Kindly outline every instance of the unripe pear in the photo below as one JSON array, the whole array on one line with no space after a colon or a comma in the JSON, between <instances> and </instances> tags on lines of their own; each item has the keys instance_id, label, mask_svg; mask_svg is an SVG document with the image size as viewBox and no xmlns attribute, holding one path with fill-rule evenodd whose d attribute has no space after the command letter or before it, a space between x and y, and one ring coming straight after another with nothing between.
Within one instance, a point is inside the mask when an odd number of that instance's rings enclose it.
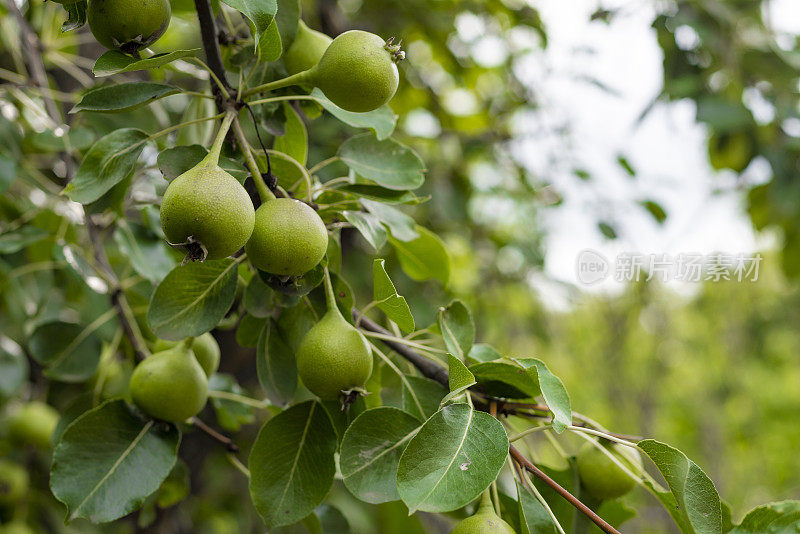
<instances>
[{"instance_id":1,"label":"unripe pear","mask_svg":"<svg viewBox=\"0 0 800 534\"><path fill-rule=\"evenodd\" d=\"M8 435L12 440L18 443L31 445L43 449L51 447L51 440L59 419L59 414L54 408L42 402L32 401L21 406L11 413L6 423Z\"/></svg>"},{"instance_id":2,"label":"unripe pear","mask_svg":"<svg viewBox=\"0 0 800 534\"><path fill-rule=\"evenodd\" d=\"M110 49L118 49L126 53L133 53L152 44L167 30L171 15L171 9L169 0L90 0L87 10L87 19L92 33L100 44Z\"/></svg>"},{"instance_id":3,"label":"unripe pear","mask_svg":"<svg viewBox=\"0 0 800 534\"><path fill-rule=\"evenodd\" d=\"M265 202L256 210L254 230L245 248L249 259L256 268L271 274L285 276L300 276L315 267L322 259L327 251L328 237L326 227L317 213L305 203L289 198L277 198Z\"/></svg>"},{"instance_id":4,"label":"unripe pear","mask_svg":"<svg viewBox=\"0 0 800 534\"><path fill-rule=\"evenodd\" d=\"M332 41L330 37L325 34L309 28L301 19L298 25L298 31L296 37L283 56L283 63L289 73L294 74L310 69L317 64Z\"/></svg>"},{"instance_id":5,"label":"unripe pear","mask_svg":"<svg viewBox=\"0 0 800 534\"><path fill-rule=\"evenodd\" d=\"M515 534L514 529L496 513L489 497L488 493L484 493L479 507L475 514L459 522L451 532L451 534Z\"/></svg>"},{"instance_id":6,"label":"unripe pear","mask_svg":"<svg viewBox=\"0 0 800 534\"><path fill-rule=\"evenodd\" d=\"M592 443L586 443L580 450L577 456L577 465L581 483L590 495L601 500L613 499L623 496L632 490L635 485L635 481L602 451ZM641 458L637 451L629 447L612 444L605 447L613 455L634 474L639 472L643 469Z\"/></svg>"},{"instance_id":7,"label":"unripe pear","mask_svg":"<svg viewBox=\"0 0 800 534\"><path fill-rule=\"evenodd\" d=\"M371 350L366 338L360 332L344 319L336 304L329 276L326 269L325 282L328 310L321 320L306 333L301 342L296 355L299 376L306 387L313 393L324 400L336 400L348 392L361 389L371 375L373 364Z\"/></svg>"},{"instance_id":8,"label":"unripe pear","mask_svg":"<svg viewBox=\"0 0 800 534\"><path fill-rule=\"evenodd\" d=\"M358 30L351 30L337 36L328 47L317 65L311 71L310 77L324 94L339 107L352 112L365 112L373 110L388 102L394 96L399 84L399 75L394 56L386 42L375 34Z\"/></svg>"},{"instance_id":9,"label":"unripe pear","mask_svg":"<svg viewBox=\"0 0 800 534\"><path fill-rule=\"evenodd\" d=\"M351 30L336 37L327 48L317 64L306 70L252 89L247 94L295 85L309 85L320 88L325 96L342 109L353 112L366 112L374 110L386 103L393 97L399 84L399 75L396 62L405 57L399 46L382 40L379 36L365 31Z\"/></svg>"},{"instance_id":10,"label":"unripe pear","mask_svg":"<svg viewBox=\"0 0 800 534\"><path fill-rule=\"evenodd\" d=\"M6 460L0 460L0 506L13 505L22 499L28 491L29 481L29 477L27 472L23 467L16 463Z\"/></svg>"},{"instance_id":11,"label":"unripe pear","mask_svg":"<svg viewBox=\"0 0 800 534\"><path fill-rule=\"evenodd\" d=\"M244 246L253 231L255 213L250 197L242 185L231 175L218 166L219 151L230 123L227 119L208 155L199 163L173 180L165 191L160 209L161 222L166 238L171 244L185 246L196 259L220 259L230 256ZM198 244L202 251L197 250Z\"/></svg>"},{"instance_id":12,"label":"unripe pear","mask_svg":"<svg viewBox=\"0 0 800 534\"><path fill-rule=\"evenodd\" d=\"M191 350L207 377L209 377L218 370L221 355L219 346L211 333L208 332L193 339L191 346ZM177 342L158 339L155 343L153 349L156 353L176 346Z\"/></svg>"},{"instance_id":13,"label":"unripe pear","mask_svg":"<svg viewBox=\"0 0 800 534\"><path fill-rule=\"evenodd\" d=\"M172 422L184 421L200 412L206 403L208 395L208 386L207 377L186 343L182 343L175 347L153 354L137 365L131 377L130 388L131 397L135 404L146 413L154 418Z\"/></svg>"}]
</instances>

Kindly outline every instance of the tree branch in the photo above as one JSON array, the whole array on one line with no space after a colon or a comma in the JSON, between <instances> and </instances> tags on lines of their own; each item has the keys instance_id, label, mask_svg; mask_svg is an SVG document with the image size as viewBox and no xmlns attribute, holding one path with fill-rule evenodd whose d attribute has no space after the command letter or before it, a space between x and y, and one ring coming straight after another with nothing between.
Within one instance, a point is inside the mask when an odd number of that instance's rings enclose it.
<instances>
[{"instance_id":1,"label":"tree branch","mask_svg":"<svg viewBox=\"0 0 800 534\"><path fill-rule=\"evenodd\" d=\"M197 417L194 416L191 421L193 425L226 447L228 452L235 453L239 451L239 447L234 443L232 439L215 430Z\"/></svg>"},{"instance_id":2,"label":"tree branch","mask_svg":"<svg viewBox=\"0 0 800 534\"><path fill-rule=\"evenodd\" d=\"M198 17L203 45L206 57L206 62L208 66L219 79L224 86L230 87L226 77L225 70L222 60L217 36L218 34L215 21L209 0L195 0L195 5ZM216 97L218 111L223 111L224 106L221 101L221 94L219 89L212 81L211 86L212 92Z\"/></svg>"},{"instance_id":3,"label":"tree branch","mask_svg":"<svg viewBox=\"0 0 800 534\"><path fill-rule=\"evenodd\" d=\"M598 527L608 534L621 534L616 529L601 518L592 510L526 458L512 445L509 450L513 459L530 472L549 486L582 513L589 517ZM423 375L449 387L448 371L443 367L438 365L417 353L406 345L388 340L379 340L401 356L413 364ZM352 308L353 318L359 321L357 325L366 330L392 336L392 333L360 313L358 309ZM476 408L496 416L498 408L496 400L489 400L488 404L476 403ZM546 406L536 405L537 409L550 410ZM526 405L529 409L534 405ZM504 413L510 413L509 409Z\"/></svg>"}]
</instances>

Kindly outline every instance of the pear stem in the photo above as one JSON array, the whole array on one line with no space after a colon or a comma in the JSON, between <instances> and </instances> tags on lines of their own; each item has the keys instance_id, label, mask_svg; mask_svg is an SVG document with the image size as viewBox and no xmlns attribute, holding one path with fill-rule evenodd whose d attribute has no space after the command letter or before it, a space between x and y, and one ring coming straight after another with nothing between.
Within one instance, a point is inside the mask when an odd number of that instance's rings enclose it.
<instances>
[{"instance_id":1,"label":"pear stem","mask_svg":"<svg viewBox=\"0 0 800 534\"><path fill-rule=\"evenodd\" d=\"M330 274L327 265L324 269L324 281L326 296L326 304L329 312L334 312L341 316L341 312L339 310L337 305L334 291L332 285Z\"/></svg>"},{"instance_id":2,"label":"pear stem","mask_svg":"<svg viewBox=\"0 0 800 534\"><path fill-rule=\"evenodd\" d=\"M226 111L226 113L213 143L209 150L208 155L204 158L203 163L209 166L218 164L222 146L232 123L234 118L236 117L236 112L232 110Z\"/></svg>"},{"instance_id":3,"label":"pear stem","mask_svg":"<svg viewBox=\"0 0 800 534\"><path fill-rule=\"evenodd\" d=\"M180 343L180 347L190 349L192 346L195 339L194 337L189 337L185 339Z\"/></svg>"},{"instance_id":4,"label":"pear stem","mask_svg":"<svg viewBox=\"0 0 800 534\"><path fill-rule=\"evenodd\" d=\"M308 83L311 77L310 75L313 71L313 68L312 68L281 79L272 81L249 89L243 92L243 96L245 97L262 92L270 91L294 85L298 85Z\"/></svg>"},{"instance_id":5,"label":"pear stem","mask_svg":"<svg viewBox=\"0 0 800 534\"><path fill-rule=\"evenodd\" d=\"M233 131L239 145L240 150L245 157L245 161L250 172L262 203L272 200L276 198L267 186L263 178L257 163L253 157L250 146L241 127L238 119L233 122Z\"/></svg>"}]
</instances>

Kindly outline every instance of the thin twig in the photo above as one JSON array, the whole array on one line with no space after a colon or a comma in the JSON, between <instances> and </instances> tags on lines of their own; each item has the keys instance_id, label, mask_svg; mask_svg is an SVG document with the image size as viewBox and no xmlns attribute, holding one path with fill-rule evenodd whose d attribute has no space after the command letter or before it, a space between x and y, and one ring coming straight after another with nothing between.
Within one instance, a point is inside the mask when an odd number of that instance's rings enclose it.
<instances>
[{"instance_id":1,"label":"thin twig","mask_svg":"<svg viewBox=\"0 0 800 534\"><path fill-rule=\"evenodd\" d=\"M582 513L588 517L602 530L608 534L622 534L599 516L587 506L531 462L517 449L511 445L509 451L513 459L529 472L541 480L560 495Z\"/></svg>"},{"instance_id":2,"label":"thin twig","mask_svg":"<svg viewBox=\"0 0 800 534\"><path fill-rule=\"evenodd\" d=\"M239 452L239 447L229 438L213 429L197 417L192 417L191 423L198 428L217 441L224 445L229 452L234 453Z\"/></svg>"}]
</instances>

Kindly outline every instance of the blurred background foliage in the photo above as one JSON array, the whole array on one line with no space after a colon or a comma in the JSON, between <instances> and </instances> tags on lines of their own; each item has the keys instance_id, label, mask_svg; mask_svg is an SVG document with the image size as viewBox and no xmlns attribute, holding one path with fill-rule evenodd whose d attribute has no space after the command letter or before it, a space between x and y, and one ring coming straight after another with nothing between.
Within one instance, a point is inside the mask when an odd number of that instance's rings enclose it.
<instances>
[{"instance_id":1,"label":"blurred background foliage","mask_svg":"<svg viewBox=\"0 0 800 534\"><path fill-rule=\"evenodd\" d=\"M510 355L542 357L565 382L576 409L615 431L656 438L680 448L706 470L738 517L756 503L800 496L800 460L795 450L800 440L800 387L797 278L800 274L800 182L796 178L800 144L799 91L800 45L795 38L774 35L763 14L767 0L689 0L658 2L652 26L663 54L663 89L658 100L694 100L698 121L707 126L709 164L737 173L754 228L775 231L783 239L767 257L758 283L704 283L693 296L680 295L655 283L633 284L618 295L600 296L573 291L568 310L555 310L528 284L531 276L541 273L545 255L540 213L561 200L546 178L525 169L512 149L523 122L540 106L535 89L520 82L520 63L547 46L547 31L533 1L323 0L304 2L304 18L310 26L333 35L354 27L402 38L408 59L401 64L403 82L391 105L403 119L396 135L418 151L430 170L422 193L432 199L407 211L444 238L453 259L450 287L413 283L400 274L396 259L388 257L399 292L407 297L420 326L433 322L437 307L454 295L468 302L475 314L480 339ZM27 123L26 158L17 168L29 191L12 190L0 200L3 308L0 312L2 335L16 339L27 334L6 329L20 317L46 319L70 302L98 297L68 282L76 273L67 268L53 275L20 268L48 258L54 241L37 239L36 228L57 234L67 245L71 240L69 215L37 201L36 188L57 189L63 169L37 170L36 155L60 148L45 132L47 122L34 110L44 102L20 74L24 60L14 20L0 6L0 101L4 117L0 134L6 140L18 135L11 121ZM244 532L258 524L241 483L222 454L207 450L206 442L187 439L188 458L206 458L206 469L193 475L189 509L202 516L208 502L216 504L200 532ZM43 40L45 63L65 110L91 79L90 67L100 51L85 31L60 34L63 12L58 4L33 0L26 13ZM151 132L192 116L195 103L168 100L125 116L73 115L71 141L87 146L106 131L133 124ZM362 507L337 486L333 501L349 516L357 532L425 532L444 520L426 516L407 519L401 505ZM352 232L343 232L346 269L361 303L370 300L370 247ZM161 50L198 46L192 2L175 0L172 27L158 45ZM336 122L315 121L310 136L310 165L323 160L348 133ZM635 494L636 507L644 511L630 531L664 532L669 521L647 495ZM136 196L158 192L160 176L153 167L144 173L127 204L108 197L96 208L136 211ZM204 88L201 72L180 62L157 75L169 82ZM22 216L34 223L25 249L2 249L2 239ZM770 169L769 181L755 185L748 180L748 167L764 160ZM207 142L210 127L187 128L185 142ZM608 24L617 13L598 2L594 24ZM222 371L241 372L241 362L227 357ZM136 212L137 221L147 227L153 214ZM92 320L105 311L108 302L99 300ZM153 289L144 281L140 307ZM657 219L664 214L658 205L647 208ZM600 227L606 237L614 238L613 228ZM90 532L93 527L79 523L77 532ZM547 458L548 442L542 442L540 454ZM131 523L112 528L133 531ZM58 525L58 508L49 508ZM44 469L32 459L32 469ZM392 254L387 246L378 255Z\"/></svg>"}]
</instances>

